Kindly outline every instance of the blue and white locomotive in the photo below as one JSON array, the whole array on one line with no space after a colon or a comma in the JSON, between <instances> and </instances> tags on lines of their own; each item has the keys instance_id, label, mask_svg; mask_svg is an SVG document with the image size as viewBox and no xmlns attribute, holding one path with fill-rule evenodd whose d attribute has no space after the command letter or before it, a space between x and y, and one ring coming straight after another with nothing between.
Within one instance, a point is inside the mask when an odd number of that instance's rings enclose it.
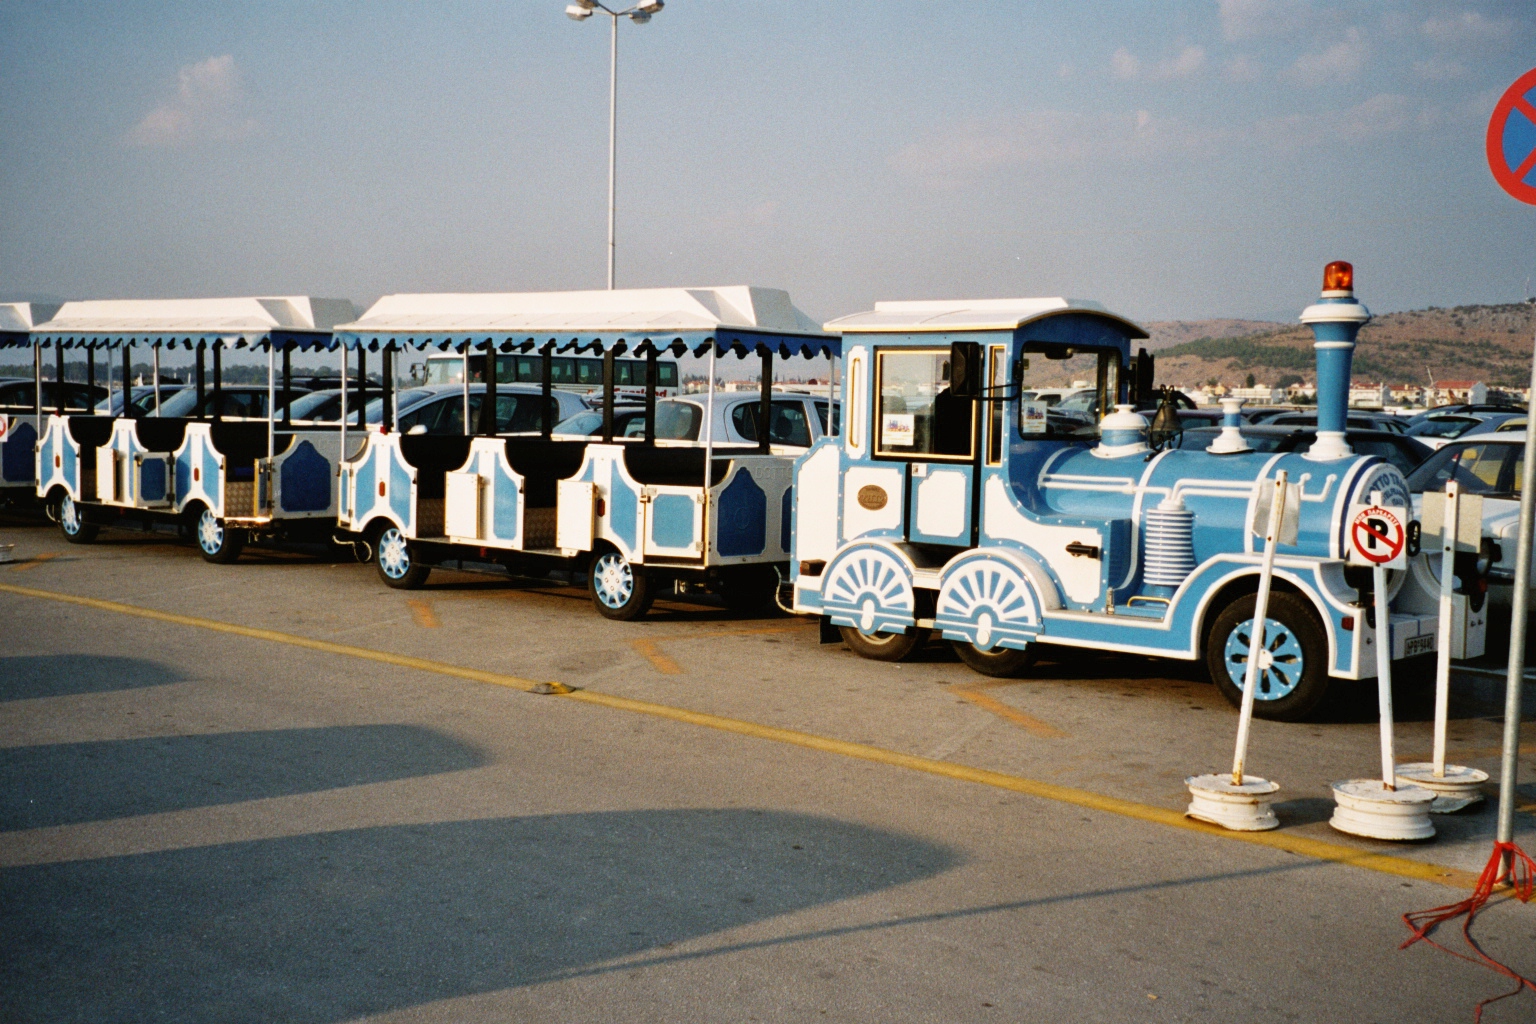
<instances>
[{"instance_id":1,"label":"blue and white locomotive","mask_svg":"<svg viewBox=\"0 0 1536 1024\"><path fill-rule=\"evenodd\" d=\"M1092 362L1101 411L1124 401L1132 341L1148 336L1138 326L1092 302L1063 298L887 303L825 325L842 336L844 429L797 460L794 484L794 608L836 626L849 647L865 657L898 661L937 631L975 670L1010 675L1032 662L1040 643L1203 661L1229 698L1241 694L1261 553L1252 525L1264 482L1285 469L1302 496L1297 542L1279 549L1258 696L1261 715L1294 720L1315 710L1335 681L1375 677L1374 630L1367 628L1369 575L1346 568L1344 525L1349 506L1379 491L1391 505L1411 504L1403 475L1379 458L1352 455L1343 434L1354 335L1370 315L1354 298L1346 273L1302 317L1314 329L1319 365L1319 439L1308 453L1252 453L1234 428L1210 451L1150 446L1147 421L1126 404L1101 420L1095 437L1020 395L1054 361ZM1433 649L1437 623L1433 567L1419 554L1407 572L1392 573L1394 658ZM1477 656L1482 641L1461 621L1455 633L1458 656Z\"/></svg>"}]
</instances>

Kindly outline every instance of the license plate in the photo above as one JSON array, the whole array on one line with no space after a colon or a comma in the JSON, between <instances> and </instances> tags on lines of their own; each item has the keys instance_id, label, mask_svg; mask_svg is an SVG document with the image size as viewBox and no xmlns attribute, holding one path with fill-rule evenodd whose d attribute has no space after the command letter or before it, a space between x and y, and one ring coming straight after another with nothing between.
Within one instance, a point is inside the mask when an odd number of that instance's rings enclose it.
<instances>
[{"instance_id":1,"label":"license plate","mask_svg":"<svg viewBox=\"0 0 1536 1024\"><path fill-rule=\"evenodd\" d=\"M1432 634L1405 639L1405 657L1411 657L1417 655L1434 652L1436 648L1436 636Z\"/></svg>"}]
</instances>

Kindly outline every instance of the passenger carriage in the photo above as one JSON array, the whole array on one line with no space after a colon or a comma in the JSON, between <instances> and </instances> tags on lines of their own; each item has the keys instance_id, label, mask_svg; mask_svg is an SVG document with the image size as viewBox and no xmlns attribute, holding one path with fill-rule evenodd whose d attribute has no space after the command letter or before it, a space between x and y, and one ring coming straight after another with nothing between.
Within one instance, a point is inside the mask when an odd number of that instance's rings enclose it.
<instances>
[{"instance_id":1,"label":"passenger carriage","mask_svg":"<svg viewBox=\"0 0 1536 1024\"><path fill-rule=\"evenodd\" d=\"M1352 455L1342 441L1353 334L1369 315L1346 287L1331 289L1306 315L1319 337L1320 441L1305 455L1248 452L1237 434L1203 452L1148 445L1148 422L1126 405L1102 420L1091 438L1019 394L1033 384L1049 384L1065 360L1090 361L1101 410L1125 401L1131 341L1147 337L1141 328L1095 303L1061 298L941 302L889 302L825 325L844 336L843 436L822 440L796 462L794 490L794 608L836 627L851 649L868 657L895 661L935 633L952 642L963 661L985 674L1010 675L1027 666L1042 643L1203 661L1229 697L1241 691L1262 544L1252 531L1262 483L1284 469L1301 494L1298 539L1279 550L1258 708L1269 717L1301 717L1317 706L1333 681L1375 677L1374 632L1368 628L1370 574L1346 566L1344 524L1349 506L1379 491L1392 505L1410 505L1403 475L1381 459ZM1391 573L1393 657L1434 650L1438 583L1422 555L1404 572ZM1456 623L1458 657L1481 653L1477 620Z\"/></svg>"},{"instance_id":2,"label":"passenger carriage","mask_svg":"<svg viewBox=\"0 0 1536 1024\"><path fill-rule=\"evenodd\" d=\"M656 366L663 354L696 354L759 356L763 372L760 400L767 422L774 357L830 355L835 342L795 308L782 290L742 287L484 295L398 295L385 297L356 322L338 328L338 337L348 346L381 353L388 364L402 348L529 354L542 362L543 414L538 432L499 433L492 416L497 378L487 378L482 420L461 438L399 433L387 413L382 429L370 430L366 448L342 466L340 526L367 545L385 583L394 587L420 587L434 564L495 561L516 569L578 568L586 573L598 611L616 620L641 616L660 589L670 585L710 587L738 606L768 606L789 556L789 497L794 450L772 446L766 436L755 446L718 444L708 435L699 442L666 442L655 438ZM553 437L552 361L563 353L602 357L604 430L594 438ZM615 361L626 353L646 360L647 430L638 439L614 437Z\"/></svg>"},{"instance_id":3,"label":"passenger carriage","mask_svg":"<svg viewBox=\"0 0 1536 1024\"><path fill-rule=\"evenodd\" d=\"M37 494L49 504L67 540L88 543L102 526L174 522L188 527L208 561L233 562L249 538L260 535L325 540L335 527L335 471L344 449L362 444L355 431L349 447L345 425L294 427L271 415L278 393L275 360L282 356L283 394L290 393L291 353L334 350L331 325L356 316L350 301L304 297L255 297L223 299L66 302L51 320L34 328L33 340L61 352L73 348L120 352L126 382L134 346L148 346L154 355L157 382L160 350L187 349L196 353L196 417L160 416L159 402L149 414L122 417L50 415L37 454ZM223 400L222 363L224 353L242 350L266 353L269 380L260 417L233 417ZM207 357L214 365L209 388Z\"/></svg>"},{"instance_id":4,"label":"passenger carriage","mask_svg":"<svg viewBox=\"0 0 1536 1024\"><path fill-rule=\"evenodd\" d=\"M44 421L45 397L68 399L76 396L55 385L45 391L42 379L40 352L30 336L35 323L49 319L59 304L0 303L0 358L25 358L31 365L30 380L0 380L0 501L30 500L36 491L35 450L41 425ZM83 400L77 399L82 412L89 411Z\"/></svg>"}]
</instances>

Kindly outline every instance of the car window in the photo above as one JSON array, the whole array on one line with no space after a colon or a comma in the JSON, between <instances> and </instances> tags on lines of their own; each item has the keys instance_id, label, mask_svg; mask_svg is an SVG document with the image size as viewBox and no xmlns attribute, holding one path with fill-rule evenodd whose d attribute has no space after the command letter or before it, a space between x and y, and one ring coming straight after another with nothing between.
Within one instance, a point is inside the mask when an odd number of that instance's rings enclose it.
<instances>
[{"instance_id":1,"label":"car window","mask_svg":"<svg viewBox=\"0 0 1536 1024\"><path fill-rule=\"evenodd\" d=\"M600 413L588 411L579 413L559 423L555 428L556 433L580 435L591 435L601 430L602 418Z\"/></svg>"},{"instance_id":2,"label":"car window","mask_svg":"<svg viewBox=\"0 0 1536 1024\"><path fill-rule=\"evenodd\" d=\"M656 435L657 439L699 441L703 415L703 411L701 407L691 402L677 401L665 401L657 403L656 412ZM719 443L726 438L714 438Z\"/></svg>"},{"instance_id":3,"label":"car window","mask_svg":"<svg viewBox=\"0 0 1536 1024\"><path fill-rule=\"evenodd\" d=\"M1479 423L1478 419L1467 417L1437 417L1422 422L1407 432L1411 436L1441 438L1455 438Z\"/></svg>"},{"instance_id":4,"label":"car window","mask_svg":"<svg viewBox=\"0 0 1536 1024\"><path fill-rule=\"evenodd\" d=\"M1416 492L1443 490L1446 482L1453 478L1467 492L1492 496L1519 497L1523 472L1523 445L1501 443L1497 444L1466 444L1450 446L1439 451L1409 476L1410 491Z\"/></svg>"},{"instance_id":5,"label":"car window","mask_svg":"<svg viewBox=\"0 0 1536 1024\"><path fill-rule=\"evenodd\" d=\"M1502 432L1524 430L1527 425L1527 420L1522 417L1518 417L1507 420L1496 428L1496 432Z\"/></svg>"},{"instance_id":6,"label":"car window","mask_svg":"<svg viewBox=\"0 0 1536 1024\"><path fill-rule=\"evenodd\" d=\"M33 385L25 383L0 385L0 407L33 407Z\"/></svg>"},{"instance_id":7,"label":"car window","mask_svg":"<svg viewBox=\"0 0 1536 1024\"><path fill-rule=\"evenodd\" d=\"M1381 457L1407 476L1418 466L1420 460L1394 441L1386 439L1370 439L1350 438L1349 443L1356 454Z\"/></svg>"},{"instance_id":8,"label":"car window","mask_svg":"<svg viewBox=\"0 0 1536 1024\"><path fill-rule=\"evenodd\" d=\"M815 403L816 411L823 436L839 433L840 406L833 405L831 411L832 422L830 429L828 423L828 402L822 401Z\"/></svg>"},{"instance_id":9,"label":"car window","mask_svg":"<svg viewBox=\"0 0 1536 1024\"><path fill-rule=\"evenodd\" d=\"M807 447L811 444L810 427L803 402L795 400L777 400L770 404L769 443ZM759 403L740 403L732 411L732 425L741 437L749 441L759 441L758 425Z\"/></svg>"}]
</instances>

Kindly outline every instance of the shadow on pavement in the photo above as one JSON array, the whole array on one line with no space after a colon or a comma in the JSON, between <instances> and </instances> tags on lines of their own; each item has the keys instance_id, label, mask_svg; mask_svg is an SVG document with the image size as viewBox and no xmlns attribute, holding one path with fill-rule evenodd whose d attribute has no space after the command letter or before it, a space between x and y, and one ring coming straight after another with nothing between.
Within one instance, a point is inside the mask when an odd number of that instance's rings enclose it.
<instances>
[{"instance_id":1,"label":"shadow on pavement","mask_svg":"<svg viewBox=\"0 0 1536 1024\"><path fill-rule=\"evenodd\" d=\"M618 811L371 828L172 852L0 871L0 981L12 1016L29 1020L173 1020L195 1022L331 1022L546 980L624 956L662 953L678 942L933 876L959 863L957 852L901 835L825 818L776 812L730 809Z\"/></svg>"},{"instance_id":2,"label":"shadow on pavement","mask_svg":"<svg viewBox=\"0 0 1536 1024\"><path fill-rule=\"evenodd\" d=\"M74 654L0 656L0 702L135 689L183 682L186 677L170 666L146 659L128 657Z\"/></svg>"},{"instance_id":3,"label":"shadow on pavement","mask_svg":"<svg viewBox=\"0 0 1536 1024\"><path fill-rule=\"evenodd\" d=\"M476 768L486 762L480 752L434 730L402 725L364 725L127 739L0 749L0 832L157 813L374 783Z\"/></svg>"}]
</instances>

